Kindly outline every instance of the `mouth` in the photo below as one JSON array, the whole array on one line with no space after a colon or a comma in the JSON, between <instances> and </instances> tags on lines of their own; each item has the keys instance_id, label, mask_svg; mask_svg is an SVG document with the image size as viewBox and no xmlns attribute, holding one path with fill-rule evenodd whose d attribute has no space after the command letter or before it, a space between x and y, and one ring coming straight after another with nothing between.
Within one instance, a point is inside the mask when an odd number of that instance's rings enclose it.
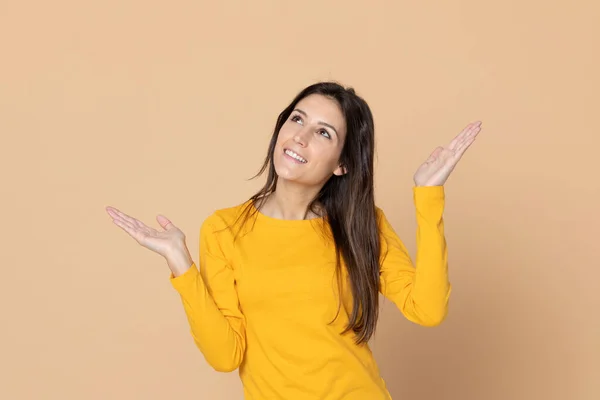
<instances>
[{"instance_id":1,"label":"mouth","mask_svg":"<svg viewBox=\"0 0 600 400\"><path fill-rule=\"evenodd\" d=\"M285 155L297 162L303 164L307 163L307 160L297 153L289 149L284 149L284 151Z\"/></svg>"}]
</instances>

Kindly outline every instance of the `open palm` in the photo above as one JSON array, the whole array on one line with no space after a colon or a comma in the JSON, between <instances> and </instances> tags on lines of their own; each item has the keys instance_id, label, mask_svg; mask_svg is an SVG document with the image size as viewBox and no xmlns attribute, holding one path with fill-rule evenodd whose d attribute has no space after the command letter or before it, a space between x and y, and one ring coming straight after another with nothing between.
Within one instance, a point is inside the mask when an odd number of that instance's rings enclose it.
<instances>
[{"instance_id":1,"label":"open palm","mask_svg":"<svg viewBox=\"0 0 600 400\"><path fill-rule=\"evenodd\" d=\"M439 186L444 184L465 152L474 141L481 129L481 121L477 121L467 125L460 134L459 134L446 146L436 148L429 157L417 170L413 178L416 186Z\"/></svg>"},{"instance_id":2,"label":"open palm","mask_svg":"<svg viewBox=\"0 0 600 400\"><path fill-rule=\"evenodd\" d=\"M157 215L157 221L164 230L157 230L146 225L140 221L124 213L113 207L106 207L107 213L112 217L115 224L120 227L141 245L165 257L167 257L173 250L185 245L185 235L180 229L173 225L171 221L162 215Z\"/></svg>"}]
</instances>

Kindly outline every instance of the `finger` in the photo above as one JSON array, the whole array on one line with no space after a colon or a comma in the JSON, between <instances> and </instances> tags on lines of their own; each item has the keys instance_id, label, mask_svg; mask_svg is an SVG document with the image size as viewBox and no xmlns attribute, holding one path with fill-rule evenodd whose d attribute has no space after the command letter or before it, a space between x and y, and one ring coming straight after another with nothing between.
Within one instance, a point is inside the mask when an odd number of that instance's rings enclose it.
<instances>
[{"instance_id":1,"label":"finger","mask_svg":"<svg viewBox=\"0 0 600 400\"><path fill-rule=\"evenodd\" d=\"M481 122L474 124L469 131L467 135L467 137L474 136L472 135L477 135L481 130Z\"/></svg>"},{"instance_id":2,"label":"finger","mask_svg":"<svg viewBox=\"0 0 600 400\"><path fill-rule=\"evenodd\" d=\"M481 121L476 121L469 124L452 140L448 146L449 150L456 150L457 146L464 140L468 137L472 135L473 131L479 129L480 125L481 125Z\"/></svg>"},{"instance_id":3,"label":"finger","mask_svg":"<svg viewBox=\"0 0 600 400\"><path fill-rule=\"evenodd\" d=\"M113 222L117 223L118 221L119 225L119 226L123 226L133 231L133 230L137 230L137 227L133 224L129 222L118 217L113 219Z\"/></svg>"},{"instance_id":4,"label":"finger","mask_svg":"<svg viewBox=\"0 0 600 400\"><path fill-rule=\"evenodd\" d=\"M471 129L464 135L458 140L455 146L454 151L458 153L459 149L463 148L466 142L467 142L474 136L475 130Z\"/></svg>"},{"instance_id":5,"label":"finger","mask_svg":"<svg viewBox=\"0 0 600 400\"><path fill-rule=\"evenodd\" d=\"M129 223L133 226L137 227L148 232L153 231L153 229L147 226L139 220L132 217L124 213L113 207L107 207L107 211L113 218L117 218Z\"/></svg>"},{"instance_id":6,"label":"finger","mask_svg":"<svg viewBox=\"0 0 600 400\"><path fill-rule=\"evenodd\" d=\"M113 218L117 218L119 216L116 213L114 208L109 206L108 206L105 208L108 214Z\"/></svg>"},{"instance_id":7,"label":"finger","mask_svg":"<svg viewBox=\"0 0 600 400\"><path fill-rule=\"evenodd\" d=\"M452 140L447 147L451 150L455 150L459 143L463 140L466 135L467 137L469 130L469 126L462 131L455 137Z\"/></svg>"},{"instance_id":8,"label":"finger","mask_svg":"<svg viewBox=\"0 0 600 400\"><path fill-rule=\"evenodd\" d=\"M459 157L461 157L464 153L471 145L475 140L476 139L476 135L472 135L455 149L455 154Z\"/></svg>"},{"instance_id":9,"label":"finger","mask_svg":"<svg viewBox=\"0 0 600 400\"><path fill-rule=\"evenodd\" d=\"M107 211L110 210L109 212L110 212L118 217L123 220L128 222L132 224L136 224L136 222L135 218L131 217L128 215L113 207L107 207Z\"/></svg>"},{"instance_id":10,"label":"finger","mask_svg":"<svg viewBox=\"0 0 600 400\"><path fill-rule=\"evenodd\" d=\"M129 223L120 219L114 219L113 222L127 233L137 241L140 242L140 239L141 241L143 235L137 230Z\"/></svg>"},{"instance_id":11,"label":"finger","mask_svg":"<svg viewBox=\"0 0 600 400\"><path fill-rule=\"evenodd\" d=\"M171 226L173 225L171 221L169 219L162 215L158 215L156 218L158 222L161 226L163 229L167 229Z\"/></svg>"}]
</instances>

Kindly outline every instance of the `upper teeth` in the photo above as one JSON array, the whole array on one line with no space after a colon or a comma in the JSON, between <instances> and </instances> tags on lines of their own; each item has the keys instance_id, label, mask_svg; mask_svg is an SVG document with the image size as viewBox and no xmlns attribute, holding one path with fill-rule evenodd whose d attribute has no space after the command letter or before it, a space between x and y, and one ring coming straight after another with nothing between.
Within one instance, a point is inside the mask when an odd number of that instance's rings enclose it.
<instances>
[{"instance_id":1,"label":"upper teeth","mask_svg":"<svg viewBox=\"0 0 600 400\"><path fill-rule=\"evenodd\" d=\"M294 158L303 163L306 163L306 160L300 156L296 153L290 150L285 150L285 153L290 156Z\"/></svg>"}]
</instances>

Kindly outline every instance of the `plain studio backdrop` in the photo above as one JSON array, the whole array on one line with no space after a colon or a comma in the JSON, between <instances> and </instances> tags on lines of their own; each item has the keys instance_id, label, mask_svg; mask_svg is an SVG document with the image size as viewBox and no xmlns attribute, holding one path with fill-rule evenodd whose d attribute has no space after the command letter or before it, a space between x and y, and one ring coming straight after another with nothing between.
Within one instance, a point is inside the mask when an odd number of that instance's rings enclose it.
<instances>
[{"instance_id":1,"label":"plain studio backdrop","mask_svg":"<svg viewBox=\"0 0 600 400\"><path fill-rule=\"evenodd\" d=\"M156 227L155 215L165 214L187 234L189 249L197 262L199 225L214 210L244 202L264 181L250 179L263 160L277 115L301 88L319 80L333 79L356 88L373 109L377 139L376 198L414 257L416 228L411 188L413 172L436 146L446 144L469 122L482 119L484 128L447 183L446 225L453 296L448 318L439 328L422 328L407 321L389 300L382 303L381 321L371 345L394 399L495 400L595 400L600 398L600 295L599 226L600 6L594 1L288 1L18 1L0 2L0 99L2 236L0 294L0 399L31 399L242 399L238 374L213 372L193 343L180 299L169 283L166 261L140 246L111 221L104 208L110 204Z\"/></svg>"}]
</instances>

